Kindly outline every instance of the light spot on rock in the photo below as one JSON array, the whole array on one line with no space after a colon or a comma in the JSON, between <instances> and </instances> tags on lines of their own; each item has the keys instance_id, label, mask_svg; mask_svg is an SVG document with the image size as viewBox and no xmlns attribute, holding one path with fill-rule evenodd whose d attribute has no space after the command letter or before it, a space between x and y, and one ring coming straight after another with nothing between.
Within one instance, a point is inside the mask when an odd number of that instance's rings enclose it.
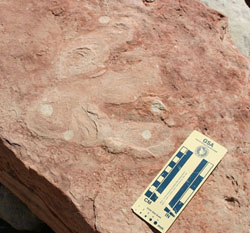
<instances>
[{"instance_id":1,"label":"light spot on rock","mask_svg":"<svg viewBox=\"0 0 250 233\"><path fill-rule=\"evenodd\" d=\"M64 139L68 141L72 139L74 136L74 132L72 130L69 130L65 131L63 135L64 135Z\"/></svg>"},{"instance_id":2,"label":"light spot on rock","mask_svg":"<svg viewBox=\"0 0 250 233\"><path fill-rule=\"evenodd\" d=\"M52 106L47 104L44 104L40 106L40 112L45 116L51 116L53 112L53 107Z\"/></svg>"},{"instance_id":3,"label":"light spot on rock","mask_svg":"<svg viewBox=\"0 0 250 233\"><path fill-rule=\"evenodd\" d=\"M109 23L110 21L110 17L106 16L102 16L98 19L100 23L105 24Z\"/></svg>"},{"instance_id":4,"label":"light spot on rock","mask_svg":"<svg viewBox=\"0 0 250 233\"><path fill-rule=\"evenodd\" d=\"M149 140L151 137L152 136L150 131L148 130L146 130L142 132L142 136L145 140Z\"/></svg>"},{"instance_id":5,"label":"light spot on rock","mask_svg":"<svg viewBox=\"0 0 250 233\"><path fill-rule=\"evenodd\" d=\"M158 113L162 112L162 111L166 110L166 106L159 100L155 100L152 104L152 111Z\"/></svg>"}]
</instances>

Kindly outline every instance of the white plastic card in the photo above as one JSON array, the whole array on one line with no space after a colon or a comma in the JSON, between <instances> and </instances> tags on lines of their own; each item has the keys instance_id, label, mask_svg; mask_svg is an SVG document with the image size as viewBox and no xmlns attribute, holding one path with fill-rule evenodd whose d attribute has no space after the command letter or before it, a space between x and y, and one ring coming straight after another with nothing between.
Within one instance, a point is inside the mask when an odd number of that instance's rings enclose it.
<instances>
[{"instance_id":1,"label":"white plastic card","mask_svg":"<svg viewBox=\"0 0 250 233\"><path fill-rule=\"evenodd\" d=\"M227 149L217 143L206 136L197 131L193 131L190 135L179 148L164 167L157 175L132 207L132 210L143 219L158 230L163 233L167 231L181 212L192 198L226 153Z\"/></svg>"}]
</instances>

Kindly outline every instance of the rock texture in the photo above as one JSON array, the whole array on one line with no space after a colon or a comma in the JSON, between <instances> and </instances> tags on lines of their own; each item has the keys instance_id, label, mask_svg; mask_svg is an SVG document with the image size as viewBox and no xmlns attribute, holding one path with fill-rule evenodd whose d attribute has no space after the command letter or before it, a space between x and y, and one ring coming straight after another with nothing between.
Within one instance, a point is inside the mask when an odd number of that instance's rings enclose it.
<instances>
[{"instance_id":1,"label":"rock texture","mask_svg":"<svg viewBox=\"0 0 250 233\"><path fill-rule=\"evenodd\" d=\"M228 148L229 152L169 231L187 233L249 232L250 190L250 98L249 73L250 61L234 47L227 28L227 18L219 12L209 9L197 0L161 1L121 0L115 1L95 0L27 1L0 0L0 132L1 136L0 151L0 181L24 201L32 211L58 233L75 232L94 233L150 233L152 229L132 213L131 206L167 160L193 129L200 130Z\"/></svg>"},{"instance_id":2,"label":"rock texture","mask_svg":"<svg viewBox=\"0 0 250 233\"><path fill-rule=\"evenodd\" d=\"M242 53L250 58L250 10L247 5L248 4L250 8L250 4L249 1L239 0L200 0L208 6L214 9L219 11L227 16L229 21L229 29L233 40L235 44Z\"/></svg>"}]
</instances>

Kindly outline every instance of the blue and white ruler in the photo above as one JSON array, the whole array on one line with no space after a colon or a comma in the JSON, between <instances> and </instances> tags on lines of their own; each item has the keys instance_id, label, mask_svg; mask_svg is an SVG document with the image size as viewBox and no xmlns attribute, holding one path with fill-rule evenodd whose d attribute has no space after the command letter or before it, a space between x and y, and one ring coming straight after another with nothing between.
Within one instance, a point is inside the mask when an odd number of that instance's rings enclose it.
<instances>
[{"instance_id":1,"label":"blue and white ruler","mask_svg":"<svg viewBox=\"0 0 250 233\"><path fill-rule=\"evenodd\" d=\"M164 167L157 175L144 192L138 199L132 207L134 212L147 222L163 233L167 231L188 203L221 160L228 150L206 136L197 131L193 131L189 137L185 141L175 153Z\"/></svg>"}]
</instances>

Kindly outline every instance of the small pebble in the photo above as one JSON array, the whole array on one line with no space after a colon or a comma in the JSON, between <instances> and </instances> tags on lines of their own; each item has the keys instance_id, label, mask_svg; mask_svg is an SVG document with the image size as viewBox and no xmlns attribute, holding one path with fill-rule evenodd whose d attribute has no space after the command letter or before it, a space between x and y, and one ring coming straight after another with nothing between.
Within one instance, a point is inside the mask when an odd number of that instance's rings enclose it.
<instances>
[{"instance_id":1,"label":"small pebble","mask_svg":"<svg viewBox=\"0 0 250 233\"><path fill-rule=\"evenodd\" d=\"M155 100L152 104L152 107L151 108L153 112L155 112L159 113L165 110L166 110L166 106L159 100Z\"/></svg>"}]
</instances>

